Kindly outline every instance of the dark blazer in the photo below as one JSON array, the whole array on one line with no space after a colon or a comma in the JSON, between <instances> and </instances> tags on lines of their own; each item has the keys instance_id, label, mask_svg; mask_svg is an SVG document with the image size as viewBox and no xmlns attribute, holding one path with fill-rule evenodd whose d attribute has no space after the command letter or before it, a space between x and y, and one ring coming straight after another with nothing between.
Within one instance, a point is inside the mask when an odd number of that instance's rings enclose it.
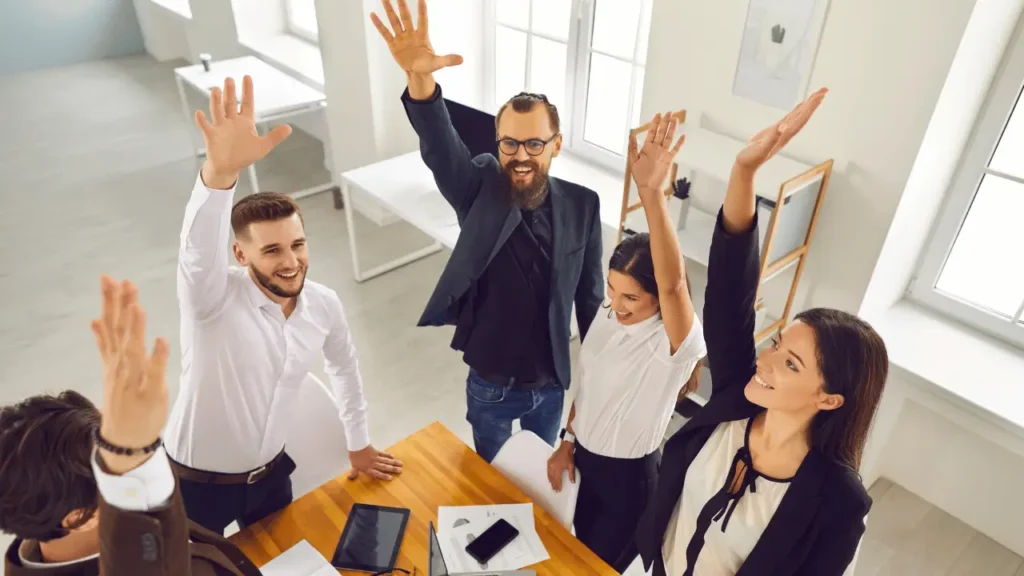
<instances>
[{"instance_id":1,"label":"dark blazer","mask_svg":"<svg viewBox=\"0 0 1024 576\"><path fill-rule=\"evenodd\" d=\"M745 399L744 388L755 372L754 307L760 270L759 245L756 220L750 232L732 237L724 230L720 213L712 241L703 322L713 389L710 401L666 443L656 493L638 528L637 541L646 569L654 565L654 576L665 576L662 546L671 516L681 495L686 474L691 462L720 423L755 417L762 409ZM803 461L774 515L736 576L841 576L853 558L865 529L864 520L872 502L855 471L812 450ZM709 529L720 529L716 522Z\"/></svg>"},{"instance_id":2,"label":"dark blazer","mask_svg":"<svg viewBox=\"0 0 1024 576\"><path fill-rule=\"evenodd\" d=\"M147 513L129 512L100 503L100 559L80 562L65 567L44 569L25 568L20 560L19 549L23 541L15 540L8 549L5 558L5 573L9 576L141 576L257 576L261 573L234 544L188 520L180 494L177 487L167 508Z\"/></svg>"},{"instance_id":3,"label":"dark blazer","mask_svg":"<svg viewBox=\"0 0 1024 576\"><path fill-rule=\"evenodd\" d=\"M496 158L487 154L473 158L453 127L439 87L432 99L425 101L412 100L407 90L402 98L408 118L419 137L422 158L432 172L441 193L456 212L461 230L457 243L419 321L419 326L455 324L449 311L482 273L522 219L521 212L508 201L505 190L505 177ZM555 367L560 383L568 389L570 380L569 341L571 308L575 302L580 336L584 337L601 304L604 291L602 237L598 194L590 189L549 176L549 192L552 202L553 252L552 258L551 297L548 314Z\"/></svg>"}]
</instances>

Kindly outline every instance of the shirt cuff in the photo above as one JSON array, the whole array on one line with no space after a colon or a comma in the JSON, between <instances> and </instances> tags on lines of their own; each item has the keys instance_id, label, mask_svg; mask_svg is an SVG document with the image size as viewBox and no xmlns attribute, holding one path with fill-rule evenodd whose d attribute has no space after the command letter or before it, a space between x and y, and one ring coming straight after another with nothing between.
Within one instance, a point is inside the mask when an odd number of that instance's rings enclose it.
<instances>
[{"instance_id":1,"label":"shirt cuff","mask_svg":"<svg viewBox=\"0 0 1024 576\"><path fill-rule=\"evenodd\" d=\"M433 94L429 98L421 100L412 98L407 87L403 94L401 99L404 101L413 104L430 104L436 102L441 96L441 90L440 83L436 83L435 90Z\"/></svg>"},{"instance_id":2,"label":"shirt cuff","mask_svg":"<svg viewBox=\"0 0 1024 576\"><path fill-rule=\"evenodd\" d=\"M345 430L347 449L351 452L362 450L370 445L370 436L367 422L364 419L356 422L350 422L346 421L343 414L342 419L343 426Z\"/></svg>"},{"instance_id":3,"label":"shirt cuff","mask_svg":"<svg viewBox=\"0 0 1024 576\"><path fill-rule=\"evenodd\" d=\"M103 471L99 463L99 451L93 451L92 466L98 489L104 501L111 506L123 510L133 512L147 512L165 507L171 501L175 488L175 479L165 450L161 447L141 466L122 475L114 475Z\"/></svg>"}]
</instances>

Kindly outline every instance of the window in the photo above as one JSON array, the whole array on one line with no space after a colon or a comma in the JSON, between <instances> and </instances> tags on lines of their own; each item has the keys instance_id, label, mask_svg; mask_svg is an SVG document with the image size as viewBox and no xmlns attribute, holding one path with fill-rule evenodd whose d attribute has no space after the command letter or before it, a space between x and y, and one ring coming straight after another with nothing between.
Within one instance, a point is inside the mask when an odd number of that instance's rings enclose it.
<instances>
[{"instance_id":1,"label":"window","mask_svg":"<svg viewBox=\"0 0 1024 576\"><path fill-rule=\"evenodd\" d=\"M286 13L289 32L305 39L311 42L318 43L318 28L315 5L315 0L285 0Z\"/></svg>"},{"instance_id":2,"label":"window","mask_svg":"<svg viewBox=\"0 0 1024 576\"><path fill-rule=\"evenodd\" d=\"M1024 347L1024 190L1024 44L1018 32L995 79L948 196L947 203L937 223L934 237L911 289L912 298L996 337Z\"/></svg>"},{"instance_id":3,"label":"window","mask_svg":"<svg viewBox=\"0 0 1024 576\"><path fill-rule=\"evenodd\" d=\"M493 33L491 37L494 64L485 94L490 94L494 109L522 90L544 93L559 109L564 142L572 151L615 169L621 169L629 129L638 125L650 23L651 0L491 0L493 11Z\"/></svg>"}]
</instances>

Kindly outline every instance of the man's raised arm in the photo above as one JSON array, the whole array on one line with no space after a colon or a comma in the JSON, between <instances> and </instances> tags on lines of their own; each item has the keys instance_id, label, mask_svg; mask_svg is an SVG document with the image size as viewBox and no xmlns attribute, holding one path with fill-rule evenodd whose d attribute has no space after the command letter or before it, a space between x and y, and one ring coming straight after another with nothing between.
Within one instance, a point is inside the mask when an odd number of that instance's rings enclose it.
<instances>
[{"instance_id":1,"label":"man's raised arm","mask_svg":"<svg viewBox=\"0 0 1024 576\"><path fill-rule=\"evenodd\" d=\"M254 117L254 92L251 78L246 76L243 81L242 103L239 108L234 79L226 78L223 90L214 87L210 96L210 119L201 111L196 111L196 121L205 141L207 156L187 206L180 238L177 281L178 297L184 310L200 318L213 312L223 299L227 283L230 216L235 186L241 171L264 156L291 133L290 126L279 126L262 138L256 131Z\"/></svg>"}]
</instances>

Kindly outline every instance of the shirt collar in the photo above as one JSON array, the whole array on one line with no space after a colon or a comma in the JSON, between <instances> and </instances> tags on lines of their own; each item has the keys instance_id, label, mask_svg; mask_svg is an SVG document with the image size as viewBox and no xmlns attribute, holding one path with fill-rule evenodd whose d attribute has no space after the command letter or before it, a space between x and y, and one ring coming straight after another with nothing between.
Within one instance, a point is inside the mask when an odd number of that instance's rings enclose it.
<instances>
[{"instance_id":1,"label":"shirt collar","mask_svg":"<svg viewBox=\"0 0 1024 576\"><path fill-rule=\"evenodd\" d=\"M252 275L252 272L247 268L243 271L247 279L247 291L252 305L258 308L269 310L276 310L281 313L281 306L266 295ZM293 314L300 312L305 309L306 300L304 288L297 298L296 306Z\"/></svg>"},{"instance_id":2,"label":"shirt collar","mask_svg":"<svg viewBox=\"0 0 1024 576\"><path fill-rule=\"evenodd\" d=\"M47 569L51 570L57 568L67 567L96 560L100 557L98 553L82 559L58 563L46 563L42 562L41 550L38 542L29 540L24 540L18 547L19 560L24 567L30 569Z\"/></svg>"}]
</instances>

